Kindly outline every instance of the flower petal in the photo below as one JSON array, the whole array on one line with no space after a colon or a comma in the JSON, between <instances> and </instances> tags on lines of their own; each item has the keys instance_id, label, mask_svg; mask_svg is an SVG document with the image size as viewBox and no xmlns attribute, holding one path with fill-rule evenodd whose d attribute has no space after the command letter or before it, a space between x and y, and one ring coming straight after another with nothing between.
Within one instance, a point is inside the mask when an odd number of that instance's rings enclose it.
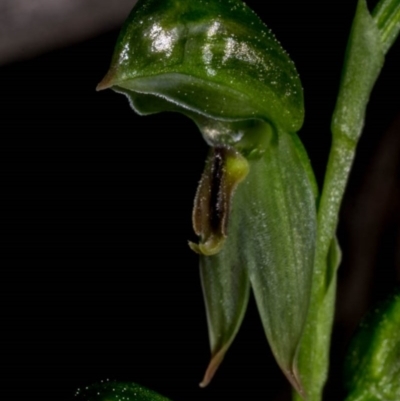
<instances>
[{"instance_id":1,"label":"flower petal","mask_svg":"<svg viewBox=\"0 0 400 401\"><path fill-rule=\"evenodd\" d=\"M250 161L250 171L247 178L239 187L235 196L234 206L240 207L241 227L240 258L245 261L246 266L266 335L277 362L293 386L301 393L302 389L300 381L296 374L296 353L305 324L311 291L316 232L316 219L315 198L309 176L298 153L293 134L280 132L267 148L261 158Z\"/></svg>"}]
</instances>

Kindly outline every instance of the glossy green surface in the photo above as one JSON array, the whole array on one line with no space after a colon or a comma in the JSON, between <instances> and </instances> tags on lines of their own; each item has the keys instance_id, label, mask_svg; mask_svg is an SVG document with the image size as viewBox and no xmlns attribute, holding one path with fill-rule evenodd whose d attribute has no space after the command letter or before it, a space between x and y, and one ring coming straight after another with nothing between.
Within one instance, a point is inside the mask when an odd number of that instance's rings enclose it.
<instances>
[{"instance_id":1,"label":"glossy green surface","mask_svg":"<svg viewBox=\"0 0 400 401\"><path fill-rule=\"evenodd\" d=\"M300 81L293 63L269 30L245 4L238 0L139 0L120 33L109 72L100 84L98 89L111 88L124 91L130 97L137 98L137 94L154 95L165 99L180 111L189 110L202 115L223 120L237 120L253 118L263 119L288 131L295 132L301 127L303 120L303 95ZM150 110L144 110L132 101L133 108L140 113L163 111L165 107L152 106Z\"/></svg>"},{"instance_id":2,"label":"glossy green surface","mask_svg":"<svg viewBox=\"0 0 400 401\"><path fill-rule=\"evenodd\" d=\"M346 386L349 391L348 401L359 400L400 401L400 288L395 293L385 302L370 313L362 323L351 344L346 361Z\"/></svg>"},{"instance_id":3,"label":"glossy green surface","mask_svg":"<svg viewBox=\"0 0 400 401\"><path fill-rule=\"evenodd\" d=\"M108 379L85 387L76 391L74 400L79 401L170 401L170 400L153 391L134 383L129 383L110 381Z\"/></svg>"}]
</instances>

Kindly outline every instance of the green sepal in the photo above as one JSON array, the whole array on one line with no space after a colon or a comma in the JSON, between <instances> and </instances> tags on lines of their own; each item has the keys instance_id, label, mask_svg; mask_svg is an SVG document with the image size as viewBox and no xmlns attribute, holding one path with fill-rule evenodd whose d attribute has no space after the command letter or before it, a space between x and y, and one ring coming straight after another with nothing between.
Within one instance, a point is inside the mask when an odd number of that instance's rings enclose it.
<instances>
[{"instance_id":1,"label":"green sepal","mask_svg":"<svg viewBox=\"0 0 400 401\"><path fill-rule=\"evenodd\" d=\"M120 382L105 380L91 385L90 385L76 391L75 396L75 401L155 401L170 401L170 400L153 391L146 388L135 383L127 382Z\"/></svg>"},{"instance_id":2,"label":"green sepal","mask_svg":"<svg viewBox=\"0 0 400 401\"><path fill-rule=\"evenodd\" d=\"M241 225L242 221L241 211L236 205L235 198L229 221L229 234L220 252L211 256L200 255L200 274L206 311L211 355L211 360L200 385L204 387L209 384L235 337L241 325L248 304L250 289L250 282L246 268L247 256L242 250L242 244L247 240L246 234Z\"/></svg>"},{"instance_id":3,"label":"green sepal","mask_svg":"<svg viewBox=\"0 0 400 401\"><path fill-rule=\"evenodd\" d=\"M309 175L299 155L294 134L279 132L261 159L251 161L249 176L239 188L236 195L236 202L243 204L243 215L242 226L246 228L246 240L242 245L242 252L247 253L247 268L261 318L272 351L280 367L297 391L302 392L302 385L297 373L297 351L304 328L310 299L316 234L316 209L313 188Z\"/></svg>"},{"instance_id":4,"label":"green sepal","mask_svg":"<svg viewBox=\"0 0 400 401\"><path fill-rule=\"evenodd\" d=\"M261 319L271 348L280 367L297 391L302 392L302 385L297 375L296 358L297 350L304 327L310 298L316 233L316 221L315 198L309 175L301 159L294 135L283 132L273 134L267 131L266 135L270 137L269 145L261 156L249 159L249 174L237 188L232 204L232 208L228 229L228 237L220 253L214 256L201 258L201 273L206 303L213 360L211 364L214 373L217 360L224 354L231 343L240 325L247 302L249 281L253 289ZM206 372L207 383L211 376Z\"/></svg>"},{"instance_id":5,"label":"green sepal","mask_svg":"<svg viewBox=\"0 0 400 401\"><path fill-rule=\"evenodd\" d=\"M372 311L362 322L349 348L345 368L345 383L349 394L345 401L400 401L400 287L384 302Z\"/></svg>"},{"instance_id":6,"label":"green sepal","mask_svg":"<svg viewBox=\"0 0 400 401\"><path fill-rule=\"evenodd\" d=\"M215 0L189 1L171 0L139 0L122 29L115 50L110 69L97 89L104 89L109 87L135 98L138 94L158 96L165 99L181 111L188 110L214 119L227 120L239 120L256 118L271 122L288 131L296 131L301 127L304 116L302 87L293 63L269 30L255 14L240 0L219 1ZM163 105L159 110L152 108L152 112L164 111ZM131 101L133 108L136 101Z\"/></svg>"},{"instance_id":7,"label":"green sepal","mask_svg":"<svg viewBox=\"0 0 400 401\"><path fill-rule=\"evenodd\" d=\"M249 299L250 284L246 267L246 256L241 250L242 244L245 240L241 222L241 210L237 206L237 201L233 207L233 193L249 173L249 163L236 149L229 147L212 148L196 193L193 211L193 224L195 231L200 237L200 245L189 243L191 249L200 254L200 271L203 293L206 309L211 355L211 360L200 385L204 387L208 385L222 361L227 351L235 337L243 319Z\"/></svg>"}]
</instances>

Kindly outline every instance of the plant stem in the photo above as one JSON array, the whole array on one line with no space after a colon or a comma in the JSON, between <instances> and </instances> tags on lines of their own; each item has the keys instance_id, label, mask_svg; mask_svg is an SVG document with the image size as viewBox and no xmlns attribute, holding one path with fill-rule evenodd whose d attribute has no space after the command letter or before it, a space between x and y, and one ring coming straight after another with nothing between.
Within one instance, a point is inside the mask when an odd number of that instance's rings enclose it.
<instances>
[{"instance_id":1,"label":"plant stem","mask_svg":"<svg viewBox=\"0 0 400 401\"><path fill-rule=\"evenodd\" d=\"M400 0L382 0L375 9L372 17L367 8L365 0L359 0L346 52L340 88L331 126L333 137L323 188L318 209L318 232L314 265L314 275L310 307L306 325L299 350L297 367L306 392L308 401L318 401L322 399L323 388L328 375L330 340L333 323L336 290L336 271L340 261L340 257L335 238L340 207L354 157L357 143L363 127L366 108L371 91L383 65L384 55L395 41L400 29ZM294 393L293 400L298 401L303 400L299 394Z\"/></svg>"},{"instance_id":2,"label":"plant stem","mask_svg":"<svg viewBox=\"0 0 400 401\"><path fill-rule=\"evenodd\" d=\"M339 95L332 124L333 139L318 212L318 225L319 231L317 243L317 255L316 259L325 258L328 253L331 241L336 231L340 206L354 157L357 143L361 133L365 112L366 102L359 102L353 105L343 105ZM383 53L387 52L399 34L400 28L400 0L381 0L372 12L373 20L378 28L383 44ZM357 123L352 126L352 121L335 121L335 116L340 108L353 106L352 114L359 115ZM360 93L360 98L364 97L368 102L369 94L381 70L376 68L376 73L371 74L365 93ZM342 129L343 125L350 126L350 132ZM362 74L364 66L360 67L356 73ZM346 82L344 76L341 84ZM353 75L351 71L348 75Z\"/></svg>"},{"instance_id":3,"label":"plant stem","mask_svg":"<svg viewBox=\"0 0 400 401\"><path fill-rule=\"evenodd\" d=\"M400 29L400 0L384 0L379 2L375 8L372 13L373 18L380 32L383 45L385 54L395 41L399 33Z\"/></svg>"}]
</instances>

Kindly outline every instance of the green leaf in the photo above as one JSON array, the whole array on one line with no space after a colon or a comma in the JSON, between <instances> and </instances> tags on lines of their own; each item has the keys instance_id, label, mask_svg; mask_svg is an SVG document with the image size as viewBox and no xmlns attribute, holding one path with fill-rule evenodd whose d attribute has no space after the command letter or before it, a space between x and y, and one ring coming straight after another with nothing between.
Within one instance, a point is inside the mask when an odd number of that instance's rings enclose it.
<instances>
[{"instance_id":1,"label":"green leaf","mask_svg":"<svg viewBox=\"0 0 400 401\"><path fill-rule=\"evenodd\" d=\"M400 401L400 288L398 288L385 302L371 312L363 321L350 346L347 357L345 375L347 388L349 392L346 401Z\"/></svg>"},{"instance_id":2,"label":"green leaf","mask_svg":"<svg viewBox=\"0 0 400 401\"><path fill-rule=\"evenodd\" d=\"M153 106L146 111L136 106L138 94L160 97L173 104L175 109L183 112L188 110L214 119L227 120L239 120L251 118L259 118L280 126L287 131L297 131L303 123L303 94L299 78L293 63L269 30L245 4L238 0L219 1L215 0L189 1L171 0L139 0L123 27L118 40L109 72L99 85L98 89L112 88L127 94L133 107L139 112L165 111L165 103L161 102L159 110Z\"/></svg>"},{"instance_id":3,"label":"green leaf","mask_svg":"<svg viewBox=\"0 0 400 401\"><path fill-rule=\"evenodd\" d=\"M130 383L110 381L106 380L99 383L96 383L76 391L75 398L76 401L171 401L157 393L135 383Z\"/></svg>"}]
</instances>

